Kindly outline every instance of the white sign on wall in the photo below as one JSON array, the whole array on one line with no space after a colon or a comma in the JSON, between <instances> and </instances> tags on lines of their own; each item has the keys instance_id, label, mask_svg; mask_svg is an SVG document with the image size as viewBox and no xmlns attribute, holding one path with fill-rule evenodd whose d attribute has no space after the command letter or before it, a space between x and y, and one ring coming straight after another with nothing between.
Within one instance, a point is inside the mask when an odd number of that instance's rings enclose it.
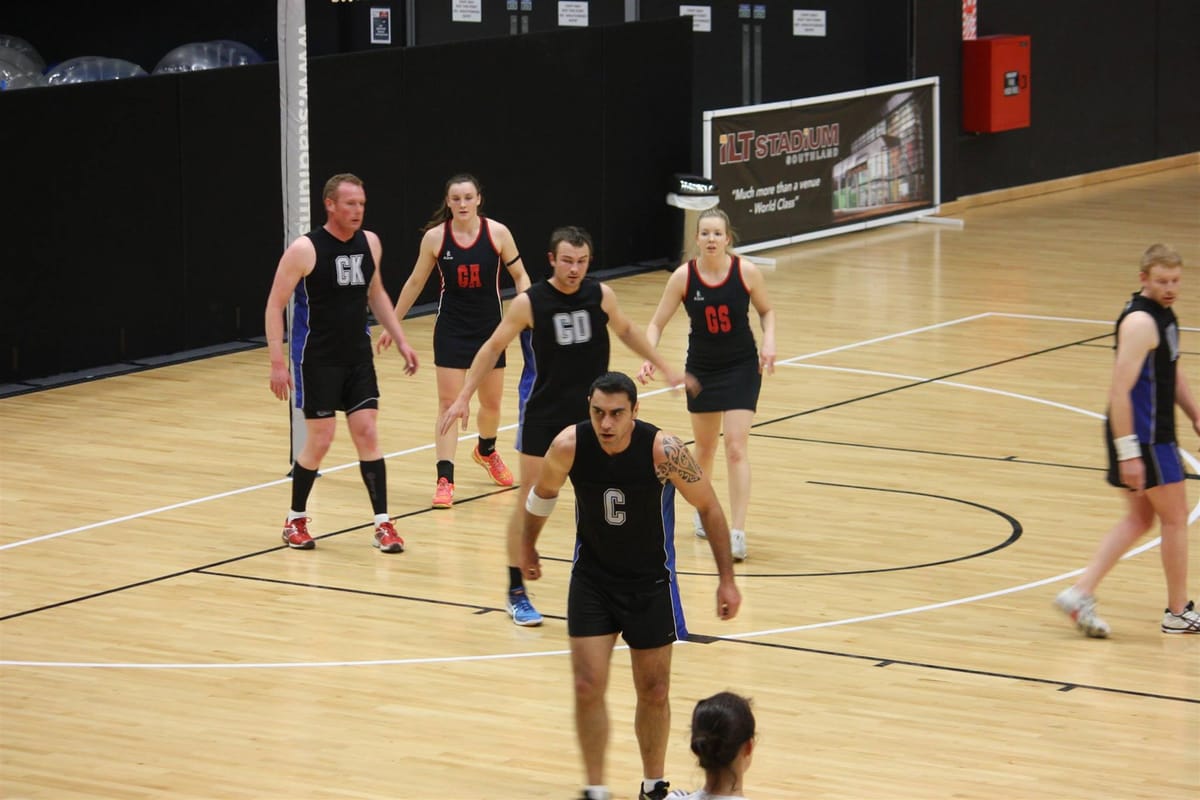
<instances>
[{"instance_id":1,"label":"white sign on wall","mask_svg":"<svg viewBox=\"0 0 1200 800\"><path fill-rule=\"evenodd\" d=\"M588 2L581 0L559 0L558 5L558 25L562 27L588 27Z\"/></svg>"},{"instance_id":2,"label":"white sign on wall","mask_svg":"<svg viewBox=\"0 0 1200 800\"><path fill-rule=\"evenodd\" d=\"M452 22L467 22L482 23L482 0L453 0L452 5Z\"/></svg>"},{"instance_id":3,"label":"white sign on wall","mask_svg":"<svg viewBox=\"0 0 1200 800\"><path fill-rule=\"evenodd\" d=\"M712 28L712 10L710 5L680 5L679 10L679 16L691 16L693 20L693 31L698 32L711 32Z\"/></svg>"},{"instance_id":4,"label":"white sign on wall","mask_svg":"<svg viewBox=\"0 0 1200 800\"><path fill-rule=\"evenodd\" d=\"M793 9L793 36L826 37L826 10L815 10Z\"/></svg>"}]
</instances>

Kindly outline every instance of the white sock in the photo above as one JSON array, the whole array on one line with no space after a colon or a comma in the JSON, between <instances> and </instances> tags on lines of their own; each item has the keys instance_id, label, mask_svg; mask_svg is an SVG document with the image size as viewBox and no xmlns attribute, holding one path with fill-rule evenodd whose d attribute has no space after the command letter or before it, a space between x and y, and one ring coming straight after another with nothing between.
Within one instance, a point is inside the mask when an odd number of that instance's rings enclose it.
<instances>
[{"instance_id":1,"label":"white sock","mask_svg":"<svg viewBox=\"0 0 1200 800\"><path fill-rule=\"evenodd\" d=\"M611 793L606 785L588 785L584 787L584 796L590 800L611 800Z\"/></svg>"},{"instance_id":2,"label":"white sock","mask_svg":"<svg viewBox=\"0 0 1200 800\"><path fill-rule=\"evenodd\" d=\"M289 522L295 519L307 517L307 513L304 511L299 511L289 510L287 517L287 521Z\"/></svg>"},{"instance_id":3,"label":"white sock","mask_svg":"<svg viewBox=\"0 0 1200 800\"><path fill-rule=\"evenodd\" d=\"M643 790L648 793L654 790L659 782L665 780L661 777L657 778L643 778Z\"/></svg>"},{"instance_id":4,"label":"white sock","mask_svg":"<svg viewBox=\"0 0 1200 800\"><path fill-rule=\"evenodd\" d=\"M391 521L387 512L382 514L376 514L374 518L374 523L376 527L383 523Z\"/></svg>"}]
</instances>

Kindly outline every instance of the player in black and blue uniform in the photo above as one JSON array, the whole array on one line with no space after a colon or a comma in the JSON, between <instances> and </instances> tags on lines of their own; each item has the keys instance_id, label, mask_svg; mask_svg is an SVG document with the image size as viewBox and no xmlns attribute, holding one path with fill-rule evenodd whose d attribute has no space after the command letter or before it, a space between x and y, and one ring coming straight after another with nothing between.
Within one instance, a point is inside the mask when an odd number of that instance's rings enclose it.
<instances>
[{"instance_id":1,"label":"player in black and blue uniform","mask_svg":"<svg viewBox=\"0 0 1200 800\"><path fill-rule=\"evenodd\" d=\"M452 176L446 183L444 200L425 227L418 258L396 302L395 315L400 320L407 314L436 268L440 284L437 316L434 331L434 361L437 373L440 415L459 394L471 363L481 344L492 334L502 317L500 280L503 269L509 271L518 294L529 288L529 280L511 232L504 224L479 214L484 199L478 179L465 173ZM502 398L505 355L502 351L479 386L478 441L471 454L474 461L484 467L494 484L511 487L514 477L495 448ZM443 510L452 507L455 487L454 459L458 440L456 431L441 433L435 424L436 482L432 506ZM380 339L381 350L391 342L386 335Z\"/></svg>"},{"instance_id":2,"label":"player in black and blue uniform","mask_svg":"<svg viewBox=\"0 0 1200 800\"><path fill-rule=\"evenodd\" d=\"M386 470L377 435L378 391L367 318L368 305L396 342L410 376L418 369L417 355L408 344L380 278L381 244L377 234L361 229L366 199L362 181L352 174L334 175L324 187L325 225L296 239L281 256L267 303L265 325L271 364L270 387L278 398L287 399L294 390L296 405L305 415L305 442L293 465L291 509L282 532L282 540L293 549L311 549L316 545L307 528L306 506L320 463L330 447L336 427L335 411L343 411L360 460L360 472L368 490L375 515L374 546L387 553L401 552L405 546L387 514ZM291 298L295 302L290 344L291 371L284 349L284 312Z\"/></svg>"},{"instance_id":3,"label":"player in black and blue uniform","mask_svg":"<svg viewBox=\"0 0 1200 800\"><path fill-rule=\"evenodd\" d=\"M610 329L631 349L663 370L672 384L683 384L685 375L669 370L641 331L623 312L611 288L587 276L593 252L591 236L579 226L564 226L551 233L548 258L554 274L513 299L501 323L477 353L459 395L442 416L440 433L453 432L456 420L468 421L470 397L500 353L513 339L526 331L525 364L520 390L520 423L517 440L520 454L520 486L518 502L507 527L509 590L506 605L516 624L525 626L540 625L543 619L529 601L518 565L522 507L530 488L537 479L546 449L560 429L587 417L586 397L591 380L608 370Z\"/></svg>"},{"instance_id":4,"label":"player in black and blue uniform","mask_svg":"<svg viewBox=\"0 0 1200 800\"><path fill-rule=\"evenodd\" d=\"M575 494L576 539L566 614L574 677L576 722L588 787L602 787L605 750L609 724L605 698L612 653L619 633L630 648L637 703L635 730L642 755L644 778L639 797L666 797L668 783L663 777L669 728L669 690L672 643L687 636L675 572L674 503L676 490L697 509L704 521L718 572L715 609L722 620L734 618L742 601L734 580L729 528L711 484L679 438L638 419L637 389L631 378L621 373L606 373L595 380L587 397L589 420L566 427L552 442L538 479L524 506L520 568L531 581L541 577L536 541L568 477Z\"/></svg>"},{"instance_id":5,"label":"player in black and blue uniform","mask_svg":"<svg viewBox=\"0 0 1200 800\"><path fill-rule=\"evenodd\" d=\"M1080 579L1057 596L1056 603L1088 637L1105 638L1110 626L1096 614L1094 593L1098 584L1130 547L1159 520L1163 566L1167 585L1167 604L1161 624L1162 633L1200 633L1200 615L1187 597L1187 535L1188 515L1185 476L1176 436L1175 405L1182 409L1200 435L1200 408L1179 366L1180 352L1179 324L1172 308L1179 294L1183 264L1180 254L1166 245L1155 244L1144 252L1139 275L1142 287L1125 306L1116 323L1116 351L1105 428L1109 484L1120 488L1127 505L1127 514L1108 532Z\"/></svg>"}]
</instances>

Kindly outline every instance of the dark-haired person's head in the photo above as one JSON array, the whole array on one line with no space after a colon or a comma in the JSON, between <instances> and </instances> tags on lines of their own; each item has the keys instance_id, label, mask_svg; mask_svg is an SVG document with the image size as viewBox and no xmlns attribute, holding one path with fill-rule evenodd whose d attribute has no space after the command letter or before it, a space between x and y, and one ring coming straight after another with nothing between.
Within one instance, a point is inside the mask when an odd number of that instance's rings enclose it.
<instances>
[{"instance_id":1,"label":"dark-haired person's head","mask_svg":"<svg viewBox=\"0 0 1200 800\"><path fill-rule=\"evenodd\" d=\"M589 259L594 253L594 246L591 236L584 228L572 225L558 227L552 232L549 242L548 252L552 258L559 256L558 250L560 245L565 243L575 248L586 248Z\"/></svg>"},{"instance_id":2,"label":"dark-haired person's head","mask_svg":"<svg viewBox=\"0 0 1200 800\"><path fill-rule=\"evenodd\" d=\"M588 395L590 399L597 390L605 394L613 394L624 393L627 397L631 408L637 405L637 391L636 384L628 375L618 372L606 372L595 379L589 388Z\"/></svg>"},{"instance_id":3,"label":"dark-haired person's head","mask_svg":"<svg viewBox=\"0 0 1200 800\"><path fill-rule=\"evenodd\" d=\"M697 757L700 765L706 772L709 792L719 786L740 788L740 777L748 765L756 736L756 724L749 700L732 692L724 691L699 701L693 711L692 722L691 750Z\"/></svg>"}]
</instances>

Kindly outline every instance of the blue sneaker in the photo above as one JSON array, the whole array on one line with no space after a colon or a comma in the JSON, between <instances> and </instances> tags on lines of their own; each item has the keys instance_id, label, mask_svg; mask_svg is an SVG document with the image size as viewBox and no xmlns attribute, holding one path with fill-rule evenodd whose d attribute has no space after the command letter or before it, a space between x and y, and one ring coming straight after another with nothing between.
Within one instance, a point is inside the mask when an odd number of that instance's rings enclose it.
<instances>
[{"instance_id":1,"label":"blue sneaker","mask_svg":"<svg viewBox=\"0 0 1200 800\"><path fill-rule=\"evenodd\" d=\"M542 624L544 617L533 607L524 590L509 591L506 603L506 607L516 625L521 626L537 626Z\"/></svg>"}]
</instances>

